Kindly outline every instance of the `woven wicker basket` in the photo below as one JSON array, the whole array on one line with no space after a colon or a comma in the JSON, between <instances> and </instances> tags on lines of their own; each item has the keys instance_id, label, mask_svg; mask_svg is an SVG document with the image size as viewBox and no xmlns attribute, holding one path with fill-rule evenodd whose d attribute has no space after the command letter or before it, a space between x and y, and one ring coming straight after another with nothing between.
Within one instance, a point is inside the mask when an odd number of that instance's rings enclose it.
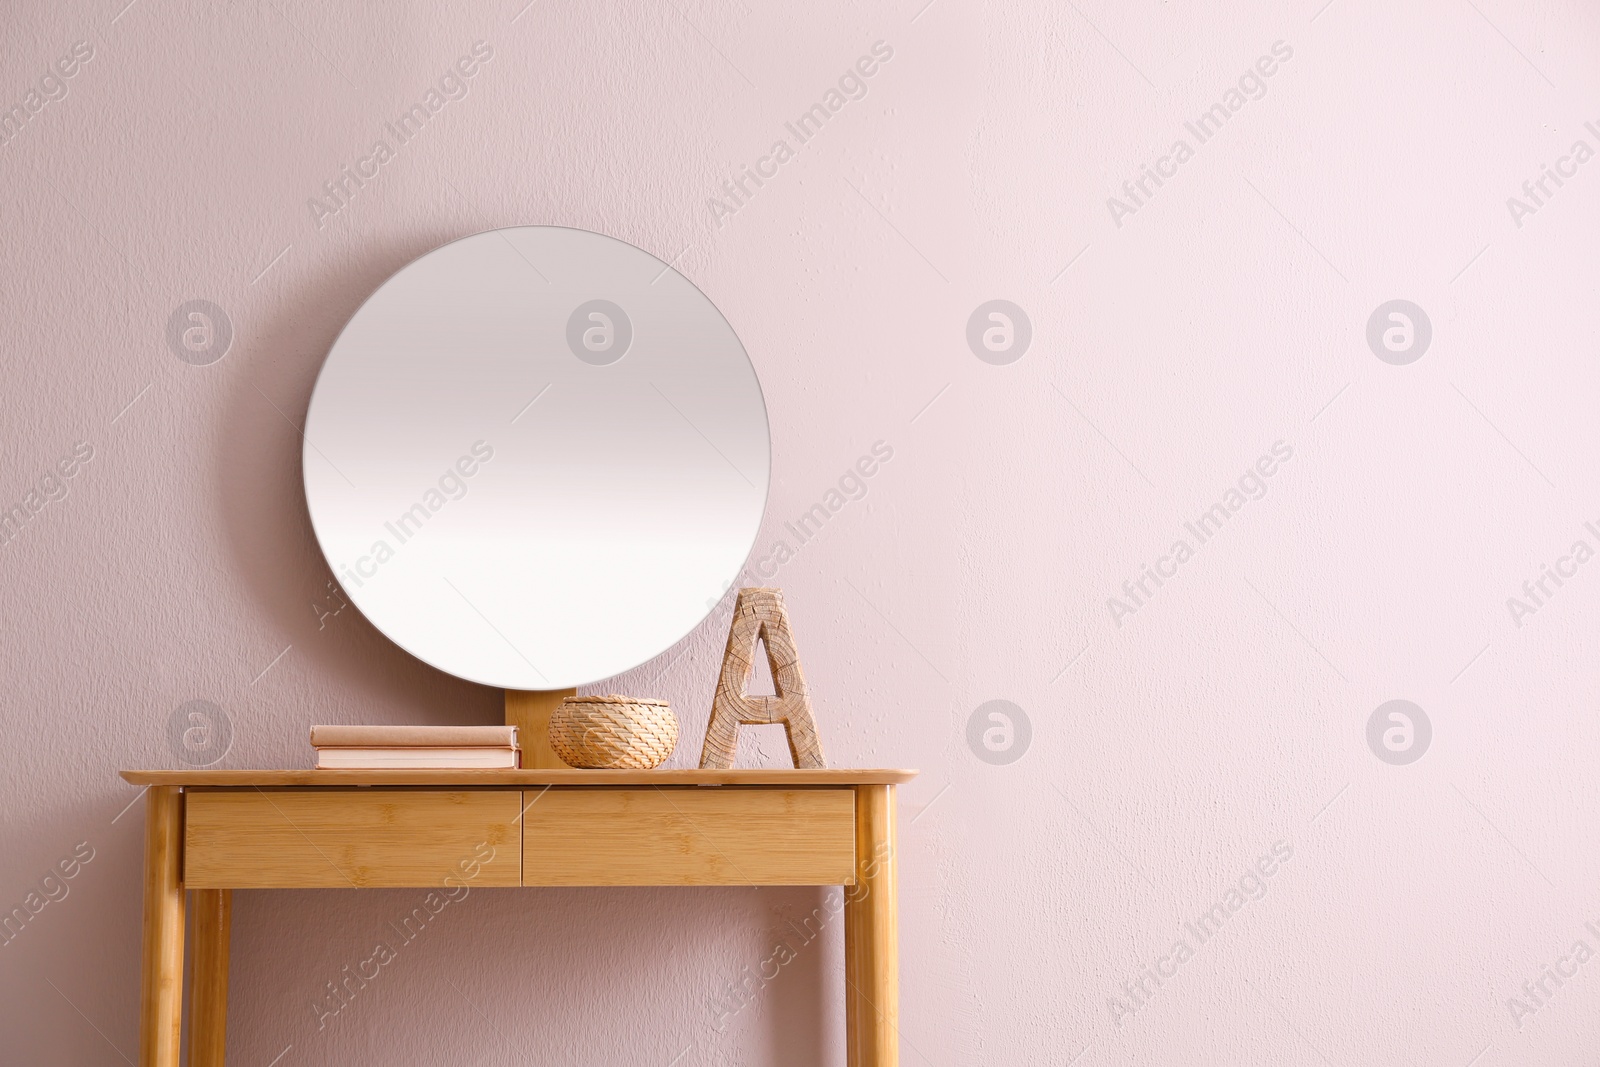
<instances>
[{"instance_id":1,"label":"woven wicker basket","mask_svg":"<svg viewBox=\"0 0 1600 1067\"><path fill-rule=\"evenodd\" d=\"M611 695L569 697L551 714L548 737L557 754L570 766L589 769L651 769L662 763L672 754L679 736L679 723L668 702Z\"/></svg>"}]
</instances>

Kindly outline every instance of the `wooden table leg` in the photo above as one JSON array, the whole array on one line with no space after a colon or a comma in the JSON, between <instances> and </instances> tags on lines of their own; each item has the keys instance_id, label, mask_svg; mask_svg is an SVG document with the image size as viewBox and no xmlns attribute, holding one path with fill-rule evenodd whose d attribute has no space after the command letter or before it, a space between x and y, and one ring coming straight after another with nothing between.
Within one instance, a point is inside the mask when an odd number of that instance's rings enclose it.
<instances>
[{"instance_id":1,"label":"wooden table leg","mask_svg":"<svg viewBox=\"0 0 1600 1067\"><path fill-rule=\"evenodd\" d=\"M231 911L231 890L227 889L194 890L193 970L190 1011L189 1067L224 1067L225 1057Z\"/></svg>"},{"instance_id":2,"label":"wooden table leg","mask_svg":"<svg viewBox=\"0 0 1600 1067\"><path fill-rule=\"evenodd\" d=\"M898 1067L898 966L894 786L870 785L856 788L857 885L845 889L846 1032L849 1067Z\"/></svg>"},{"instance_id":3,"label":"wooden table leg","mask_svg":"<svg viewBox=\"0 0 1600 1067\"><path fill-rule=\"evenodd\" d=\"M179 1067L182 1013L185 896L181 878L181 856L183 797L177 786L150 786L147 796L141 1002L139 1067Z\"/></svg>"}]
</instances>

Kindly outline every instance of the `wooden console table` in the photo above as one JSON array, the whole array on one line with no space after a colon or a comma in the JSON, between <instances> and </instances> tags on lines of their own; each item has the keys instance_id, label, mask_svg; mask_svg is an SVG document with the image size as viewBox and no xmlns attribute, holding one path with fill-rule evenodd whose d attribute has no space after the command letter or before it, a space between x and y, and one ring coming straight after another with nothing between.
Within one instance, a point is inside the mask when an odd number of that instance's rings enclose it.
<instances>
[{"instance_id":1,"label":"wooden console table","mask_svg":"<svg viewBox=\"0 0 1600 1067\"><path fill-rule=\"evenodd\" d=\"M894 786L915 776L906 770L739 770L597 771L563 769L476 771L124 771L125 781L148 787L139 1067L178 1067L182 1024L186 892L195 892L189 1067L223 1067L232 889L481 886L754 885L844 885L847 1062L854 1067L895 1067L898 1063L898 992Z\"/></svg>"}]
</instances>

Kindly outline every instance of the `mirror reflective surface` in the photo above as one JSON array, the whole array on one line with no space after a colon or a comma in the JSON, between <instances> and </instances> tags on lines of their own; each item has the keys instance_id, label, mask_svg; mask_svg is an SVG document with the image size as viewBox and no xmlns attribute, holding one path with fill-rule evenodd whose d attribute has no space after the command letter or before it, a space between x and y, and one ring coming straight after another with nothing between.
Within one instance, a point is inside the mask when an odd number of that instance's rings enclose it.
<instances>
[{"instance_id":1,"label":"mirror reflective surface","mask_svg":"<svg viewBox=\"0 0 1600 1067\"><path fill-rule=\"evenodd\" d=\"M456 676L509 689L546 690L588 684L621 673L667 650L700 622L736 579L757 534L769 486L770 444L765 406L752 364L734 331L703 293L663 261L620 240L562 227L518 227L476 234L430 252L391 277L354 315L331 349L313 392L306 423L303 468L308 507L318 541L348 598L388 637L420 659Z\"/></svg>"}]
</instances>

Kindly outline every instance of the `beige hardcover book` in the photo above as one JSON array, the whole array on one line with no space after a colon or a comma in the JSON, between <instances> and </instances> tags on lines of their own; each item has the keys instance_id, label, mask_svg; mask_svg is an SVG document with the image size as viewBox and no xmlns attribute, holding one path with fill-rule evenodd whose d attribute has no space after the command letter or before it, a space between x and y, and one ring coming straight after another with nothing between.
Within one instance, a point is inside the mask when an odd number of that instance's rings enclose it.
<instances>
[{"instance_id":1,"label":"beige hardcover book","mask_svg":"<svg viewBox=\"0 0 1600 1067\"><path fill-rule=\"evenodd\" d=\"M393 748L414 747L459 748L479 747L518 748L516 726L414 726L392 725L317 725L310 728L310 740L313 747L368 748Z\"/></svg>"},{"instance_id":2,"label":"beige hardcover book","mask_svg":"<svg viewBox=\"0 0 1600 1067\"><path fill-rule=\"evenodd\" d=\"M317 769L514 769L518 767L518 751L513 748L472 746L466 747L324 747L317 749Z\"/></svg>"}]
</instances>

